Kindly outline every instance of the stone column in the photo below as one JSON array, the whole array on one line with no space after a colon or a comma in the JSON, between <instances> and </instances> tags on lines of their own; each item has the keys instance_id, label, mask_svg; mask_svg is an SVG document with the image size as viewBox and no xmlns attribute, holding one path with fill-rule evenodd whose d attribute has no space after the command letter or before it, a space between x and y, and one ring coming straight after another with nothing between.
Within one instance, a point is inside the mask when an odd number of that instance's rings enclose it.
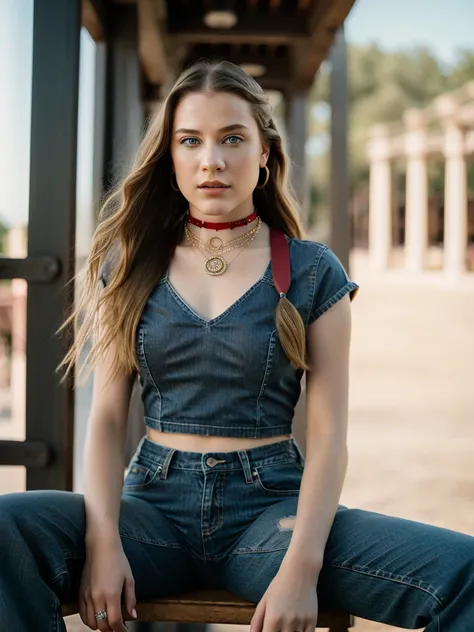
<instances>
[{"instance_id":1,"label":"stone column","mask_svg":"<svg viewBox=\"0 0 474 632\"><path fill-rule=\"evenodd\" d=\"M405 266L408 271L422 272L426 262L426 254L428 243L428 187L427 160L428 140L424 114L421 110L409 109L404 114L403 119L406 127L405 138L405 153L407 157L406 174Z\"/></svg>"},{"instance_id":2,"label":"stone column","mask_svg":"<svg viewBox=\"0 0 474 632\"><path fill-rule=\"evenodd\" d=\"M369 232L369 253L370 267L374 270L381 271L388 268L391 245L392 182L391 165L390 161L391 157L389 131L386 125L376 125L371 128L371 137L368 147L368 155L370 162Z\"/></svg>"},{"instance_id":3,"label":"stone column","mask_svg":"<svg viewBox=\"0 0 474 632\"><path fill-rule=\"evenodd\" d=\"M285 115L286 123L287 144L292 163L291 176L293 187L301 208L301 218L305 228L307 224L309 199L306 169L307 114L307 92L303 91L290 94L287 98Z\"/></svg>"},{"instance_id":4,"label":"stone column","mask_svg":"<svg viewBox=\"0 0 474 632\"><path fill-rule=\"evenodd\" d=\"M458 106L454 98L443 94L435 102L435 106L444 124L445 136L444 143L445 167L444 239L444 271L448 277L456 277L463 274L466 270L467 242L467 172L465 152L465 129L458 120L457 115Z\"/></svg>"}]
</instances>

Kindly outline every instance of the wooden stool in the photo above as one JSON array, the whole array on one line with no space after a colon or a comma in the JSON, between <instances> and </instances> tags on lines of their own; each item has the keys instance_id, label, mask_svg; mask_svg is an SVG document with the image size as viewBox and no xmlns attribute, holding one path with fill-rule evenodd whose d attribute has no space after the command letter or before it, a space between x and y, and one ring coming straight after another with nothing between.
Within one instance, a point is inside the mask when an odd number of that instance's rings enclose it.
<instances>
[{"instance_id":1,"label":"wooden stool","mask_svg":"<svg viewBox=\"0 0 474 632\"><path fill-rule=\"evenodd\" d=\"M249 625L256 607L255 603L238 598L226 590L199 590L172 597L158 599L148 602L139 602L136 606L139 621L146 622L208 623L213 624L238 624ZM347 632L354 624L353 616L347 614L320 612L316 628L329 628L331 632ZM77 604L64 604L62 608L62 616L69 616L78 612Z\"/></svg>"}]
</instances>

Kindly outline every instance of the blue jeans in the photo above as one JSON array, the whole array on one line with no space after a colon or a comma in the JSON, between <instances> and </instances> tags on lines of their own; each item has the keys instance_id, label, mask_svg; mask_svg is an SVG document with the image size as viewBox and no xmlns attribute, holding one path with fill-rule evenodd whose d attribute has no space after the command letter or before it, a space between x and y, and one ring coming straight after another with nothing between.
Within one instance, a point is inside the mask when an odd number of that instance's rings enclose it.
<instances>
[{"instance_id":1,"label":"blue jeans","mask_svg":"<svg viewBox=\"0 0 474 632\"><path fill-rule=\"evenodd\" d=\"M258 602L277 572L288 547L292 530L280 524L282 518L295 516L304 461L294 439L240 451L205 454L172 450L144 438L132 459L123 489L120 519L120 532L124 550L131 564L138 600L174 594L198 587L223 587L244 598ZM317 586L320 608L345 611L366 619L408 628L426 627L426 632L471 632L474 628L474 538L458 532L367 511L339 506L326 547L324 562ZM82 495L70 492L32 491L0 496L0 629L21 632L66 630L60 614L60 603L76 599L84 560L85 514Z\"/></svg>"}]
</instances>

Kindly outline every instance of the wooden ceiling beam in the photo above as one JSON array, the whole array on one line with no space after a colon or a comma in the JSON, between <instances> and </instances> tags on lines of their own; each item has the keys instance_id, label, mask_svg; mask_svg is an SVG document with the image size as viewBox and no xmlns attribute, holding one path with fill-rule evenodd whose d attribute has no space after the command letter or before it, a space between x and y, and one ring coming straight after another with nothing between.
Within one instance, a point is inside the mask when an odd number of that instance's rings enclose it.
<instances>
[{"instance_id":1,"label":"wooden ceiling beam","mask_svg":"<svg viewBox=\"0 0 474 632\"><path fill-rule=\"evenodd\" d=\"M269 0L269 7L270 11L273 11L278 9L280 5L281 1L282 0Z\"/></svg>"},{"instance_id":2,"label":"wooden ceiling beam","mask_svg":"<svg viewBox=\"0 0 474 632\"><path fill-rule=\"evenodd\" d=\"M266 16L247 14L240 16L237 26L231 29L214 29L206 27L199 19L191 22L183 21L169 31L171 36L190 43L204 43L225 42L230 43L289 44L300 39L307 39L307 29L304 16L297 13L291 16L284 16L275 13Z\"/></svg>"},{"instance_id":3,"label":"wooden ceiling beam","mask_svg":"<svg viewBox=\"0 0 474 632\"><path fill-rule=\"evenodd\" d=\"M286 80L290 78L291 74L291 63L288 57L279 58L272 56L257 56L250 53L245 53L240 51L227 56L226 57L227 60L237 65L246 64L262 64L266 69L265 77L281 77ZM210 50L204 50L200 49L195 52L191 49L189 57L185 63L189 63L197 57L221 58L222 56Z\"/></svg>"},{"instance_id":4,"label":"wooden ceiling beam","mask_svg":"<svg viewBox=\"0 0 474 632\"><path fill-rule=\"evenodd\" d=\"M107 14L103 0L82 0L81 9L82 15L81 20L82 24L87 30L95 42L101 42L105 40L107 28L106 26Z\"/></svg>"},{"instance_id":5,"label":"wooden ceiling beam","mask_svg":"<svg viewBox=\"0 0 474 632\"><path fill-rule=\"evenodd\" d=\"M341 27L355 2L355 0L315 0L312 8L307 16L307 20L309 37L307 41L297 43L295 49L295 82L299 88L309 88L322 61L327 57L337 31Z\"/></svg>"},{"instance_id":6,"label":"wooden ceiling beam","mask_svg":"<svg viewBox=\"0 0 474 632\"><path fill-rule=\"evenodd\" d=\"M170 69L168 63L168 56L166 51L164 29L162 23L164 19L164 10L160 0L138 0L137 4L138 12L139 36L139 49L140 59L146 76L149 83L157 85L164 85L169 81L170 75Z\"/></svg>"},{"instance_id":7,"label":"wooden ceiling beam","mask_svg":"<svg viewBox=\"0 0 474 632\"><path fill-rule=\"evenodd\" d=\"M204 43L252 44L260 44L287 45L292 44L296 41L305 41L309 38L304 34L291 34L287 32L260 33L253 30L249 31L225 31L189 30L173 34L173 38L183 43L195 44Z\"/></svg>"}]
</instances>

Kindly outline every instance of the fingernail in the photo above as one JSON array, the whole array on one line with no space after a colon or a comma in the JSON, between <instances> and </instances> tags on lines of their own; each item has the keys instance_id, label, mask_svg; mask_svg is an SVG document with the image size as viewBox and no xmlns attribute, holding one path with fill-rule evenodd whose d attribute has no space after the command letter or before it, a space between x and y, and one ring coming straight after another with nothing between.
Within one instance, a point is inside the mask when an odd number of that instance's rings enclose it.
<instances>
[{"instance_id":1,"label":"fingernail","mask_svg":"<svg viewBox=\"0 0 474 632\"><path fill-rule=\"evenodd\" d=\"M133 617L136 619L137 617L137 613L135 609L133 609L132 612Z\"/></svg>"}]
</instances>

